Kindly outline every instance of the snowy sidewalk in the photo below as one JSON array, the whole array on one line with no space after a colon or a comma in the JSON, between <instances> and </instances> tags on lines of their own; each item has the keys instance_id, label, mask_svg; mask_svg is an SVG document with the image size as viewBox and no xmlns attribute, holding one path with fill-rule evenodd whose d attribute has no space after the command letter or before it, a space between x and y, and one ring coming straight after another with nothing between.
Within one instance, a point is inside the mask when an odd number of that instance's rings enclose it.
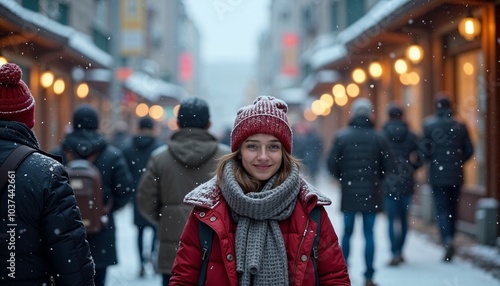
<instances>
[{"instance_id":1,"label":"snowy sidewalk","mask_svg":"<svg viewBox=\"0 0 500 286\"><path fill-rule=\"evenodd\" d=\"M476 286L500 286L500 281L484 271L475 267L470 263L457 257L450 263L442 263L443 250L422 234L412 230L408 234L404 255L406 262L396 267L386 266L391 257L385 216L381 213L377 218L375 229L376 238L375 269L375 281L380 286ZM136 229L133 223L133 213L130 205L115 214L117 229L117 244L119 264L108 268L107 286L161 286L161 275L154 274L152 268L148 269L148 274L143 278L138 278L139 262L136 246ZM351 280L353 286L362 286L364 282L363 274L364 270L364 260L363 256L364 242L361 226L362 222L360 218L356 223L356 229L351 242L351 255L349 259L349 269ZM340 192L331 179L323 176L316 185L319 190L332 199L333 203L327 210L339 237L342 237L342 217L339 210ZM150 237L149 231L145 233Z\"/></svg>"},{"instance_id":2,"label":"snowy sidewalk","mask_svg":"<svg viewBox=\"0 0 500 286\"><path fill-rule=\"evenodd\" d=\"M471 264L456 257L451 263L445 263L441 260L444 254L442 249L424 235L411 229L408 234L404 251L405 263L395 267L387 265L391 258L390 246L387 231L387 223L385 215L379 214L376 219L375 230L375 272L374 281L380 286L460 286L500 286L500 280L494 279L493 276L478 268L474 268ZM351 252L348 263L351 281L353 286L364 286L364 279L363 274L365 270L364 261L364 239L362 231L362 220L359 216L356 221L356 228L351 241ZM333 203L327 210L340 240L343 232L343 222L340 210L340 191L331 178L321 177L317 185L318 189L332 199Z\"/></svg>"}]
</instances>

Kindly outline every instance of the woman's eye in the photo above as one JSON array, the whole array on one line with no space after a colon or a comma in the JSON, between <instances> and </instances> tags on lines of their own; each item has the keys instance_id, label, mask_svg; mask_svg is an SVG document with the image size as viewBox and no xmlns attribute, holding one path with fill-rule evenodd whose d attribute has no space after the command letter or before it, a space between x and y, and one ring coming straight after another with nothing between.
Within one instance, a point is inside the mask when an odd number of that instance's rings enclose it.
<instances>
[{"instance_id":1,"label":"woman's eye","mask_svg":"<svg viewBox=\"0 0 500 286\"><path fill-rule=\"evenodd\" d=\"M281 146L277 144L274 144L270 146L270 149L273 150L278 150L282 147Z\"/></svg>"},{"instance_id":2,"label":"woman's eye","mask_svg":"<svg viewBox=\"0 0 500 286\"><path fill-rule=\"evenodd\" d=\"M253 144L248 144L247 147L249 149L256 149L257 147L257 145Z\"/></svg>"}]
</instances>

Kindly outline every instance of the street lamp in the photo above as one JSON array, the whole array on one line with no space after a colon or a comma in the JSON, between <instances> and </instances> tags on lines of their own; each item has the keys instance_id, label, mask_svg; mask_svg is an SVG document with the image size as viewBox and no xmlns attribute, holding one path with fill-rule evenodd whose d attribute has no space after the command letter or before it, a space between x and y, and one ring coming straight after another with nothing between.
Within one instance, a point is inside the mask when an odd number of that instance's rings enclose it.
<instances>
[{"instance_id":1,"label":"street lamp","mask_svg":"<svg viewBox=\"0 0 500 286\"><path fill-rule=\"evenodd\" d=\"M360 84L366 81L366 75L364 71L360 68L356 68L352 73L352 78L356 83Z\"/></svg>"},{"instance_id":2,"label":"street lamp","mask_svg":"<svg viewBox=\"0 0 500 286\"><path fill-rule=\"evenodd\" d=\"M89 87L87 83L83 82L77 86L76 93L77 97L81 98L82 99L87 97L89 93Z\"/></svg>"},{"instance_id":3,"label":"street lamp","mask_svg":"<svg viewBox=\"0 0 500 286\"><path fill-rule=\"evenodd\" d=\"M383 70L381 63L378 61L373 61L369 66L369 73L371 77L375 79L379 79L382 76Z\"/></svg>"},{"instance_id":4,"label":"street lamp","mask_svg":"<svg viewBox=\"0 0 500 286\"><path fill-rule=\"evenodd\" d=\"M43 72L40 78L40 82L43 88L47 88L51 86L54 81L54 75L53 73L49 71L44 71L46 72Z\"/></svg>"},{"instance_id":5,"label":"street lamp","mask_svg":"<svg viewBox=\"0 0 500 286\"><path fill-rule=\"evenodd\" d=\"M480 21L473 16L469 8L467 14L466 18L461 19L458 26L458 30L461 36L465 38L467 41L471 41L475 39L480 34L481 30L481 25Z\"/></svg>"},{"instance_id":6,"label":"street lamp","mask_svg":"<svg viewBox=\"0 0 500 286\"><path fill-rule=\"evenodd\" d=\"M395 71L399 74L405 74L407 72L408 68L408 66L405 60L403 59L398 59L394 64Z\"/></svg>"},{"instance_id":7,"label":"street lamp","mask_svg":"<svg viewBox=\"0 0 500 286\"><path fill-rule=\"evenodd\" d=\"M423 53L424 53L423 49L420 45L416 44L411 44L406 50L406 57L414 64L418 64L423 58Z\"/></svg>"},{"instance_id":8,"label":"street lamp","mask_svg":"<svg viewBox=\"0 0 500 286\"><path fill-rule=\"evenodd\" d=\"M63 93L65 89L65 83L63 79L58 79L54 82L53 89L55 94L59 95Z\"/></svg>"}]
</instances>

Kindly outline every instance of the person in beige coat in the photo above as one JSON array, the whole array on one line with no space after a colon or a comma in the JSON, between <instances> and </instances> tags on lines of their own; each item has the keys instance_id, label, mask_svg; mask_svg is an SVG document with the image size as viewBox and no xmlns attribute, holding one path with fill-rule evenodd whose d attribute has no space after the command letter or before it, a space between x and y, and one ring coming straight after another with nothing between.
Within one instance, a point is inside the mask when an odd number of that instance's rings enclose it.
<instances>
[{"instance_id":1,"label":"person in beige coat","mask_svg":"<svg viewBox=\"0 0 500 286\"><path fill-rule=\"evenodd\" d=\"M177 117L178 129L167 142L166 147L161 147L153 152L148 162L145 172L140 181L137 196L137 202L139 210L147 219L157 225L157 230L159 243L158 260L158 270L163 276L163 285L168 285L171 274L171 270L179 244L180 237L192 207L184 204L183 200L186 194L212 177L216 168L218 158L230 152L229 146L220 144L215 136L208 132L210 125L210 116L208 104L202 99L195 97L189 97L181 102Z\"/></svg>"}]
</instances>

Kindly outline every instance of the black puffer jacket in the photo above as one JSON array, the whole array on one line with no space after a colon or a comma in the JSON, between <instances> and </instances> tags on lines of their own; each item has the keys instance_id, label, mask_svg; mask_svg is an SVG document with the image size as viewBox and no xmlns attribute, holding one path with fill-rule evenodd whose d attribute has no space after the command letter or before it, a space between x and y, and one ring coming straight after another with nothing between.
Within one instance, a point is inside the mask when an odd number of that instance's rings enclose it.
<instances>
[{"instance_id":1,"label":"black puffer jacket","mask_svg":"<svg viewBox=\"0 0 500 286\"><path fill-rule=\"evenodd\" d=\"M122 150L127 162L132 175L135 191L136 191L142 175L146 171L146 167L151 154L153 151L164 144L156 138L152 136L143 134L135 136L124 144ZM139 211L136 204L135 196L133 196L134 208L134 222L138 227L153 226L153 224L146 219L144 217Z\"/></svg>"},{"instance_id":2,"label":"black puffer jacket","mask_svg":"<svg viewBox=\"0 0 500 286\"><path fill-rule=\"evenodd\" d=\"M79 129L67 135L64 139L61 147L52 152L63 157L63 163L66 163L66 158L61 150L69 150L73 152L76 157L85 158L94 153L99 151L99 155L94 163L101 172L102 176L103 196L105 205L111 197L113 201L112 213L121 208L131 201L133 194L133 186L132 177L124 157L122 151L112 145L108 145L104 136L94 130ZM109 222L106 228L97 234L88 235L88 239L91 249L92 255L96 264L96 268L103 268L118 263L115 246L116 248L115 225L113 215L109 215Z\"/></svg>"},{"instance_id":3,"label":"black puffer jacket","mask_svg":"<svg viewBox=\"0 0 500 286\"><path fill-rule=\"evenodd\" d=\"M0 198L0 285L49 285L49 271L54 276L57 285L93 285L94 265L85 236L85 229L81 221L81 215L73 195L73 191L68 182L67 173L62 165L43 151L39 151L28 156L15 171L15 189L4 186ZM0 164L4 161L7 156L17 145L22 144L39 150L38 143L34 134L26 125L14 122L0 121ZM15 218L8 215L15 214ZM11 230L15 231L11 236Z\"/></svg>"},{"instance_id":4,"label":"black puffer jacket","mask_svg":"<svg viewBox=\"0 0 500 286\"><path fill-rule=\"evenodd\" d=\"M431 186L460 186L464 184L463 168L463 164L473 156L473 146L469 134L465 125L452 117L451 110L438 110L435 115L428 118L424 121L423 139L424 153L426 160L430 163L428 181Z\"/></svg>"},{"instance_id":5,"label":"black puffer jacket","mask_svg":"<svg viewBox=\"0 0 500 286\"><path fill-rule=\"evenodd\" d=\"M340 181L342 190L341 211L363 211L378 212L383 210L382 203L382 198L381 183L385 175L394 172L395 164L395 158L386 139L374 129L372 122L367 117L361 116L353 118L350 122L348 127L338 132L334 139L332 148L327 159L327 167L330 173Z\"/></svg>"},{"instance_id":6,"label":"black puffer jacket","mask_svg":"<svg viewBox=\"0 0 500 286\"><path fill-rule=\"evenodd\" d=\"M424 160L419 151L419 140L416 134L409 130L408 126L405 121L393 119L387 122L383 128L383 132L390 144L393 152L397 160L396 173L390 176L386 176L383 182L383 187L385 194L395 196L403 194L413 194L414 188L414 171L423 165ZM413 158L409 158L411 154Z\"/></svg>"}]
</instances>

